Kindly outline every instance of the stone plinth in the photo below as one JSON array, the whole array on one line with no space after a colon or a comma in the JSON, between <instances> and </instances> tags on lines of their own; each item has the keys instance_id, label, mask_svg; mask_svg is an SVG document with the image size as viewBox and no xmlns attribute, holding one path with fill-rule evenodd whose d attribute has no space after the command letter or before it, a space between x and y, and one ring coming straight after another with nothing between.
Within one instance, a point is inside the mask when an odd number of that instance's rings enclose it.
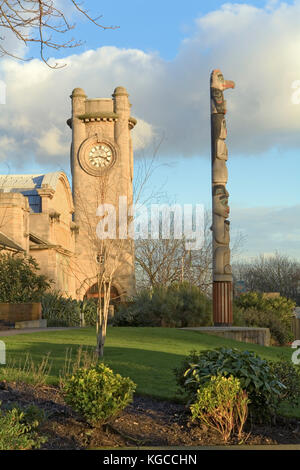
<instances>
[{"instance_id":1,"label":"stone plinth","mask_svg":"<svg viewBox=\"0 0 300 470\"><path fill-rule=\"evenodd\" d=\"M18 329L29 328L36 328L47 327L47 321L42 318L42 310L41 303L0 303L0 329L14 328Z\"/></svg>"},{"instance_id":2,"label":"stone plinth","mask_svg":"<svg viewBox=\"0 0 300 470\"><path fill-rule=\"evenodd\" d=\"M181 328L185 330L190 330L202 332L202 333L214 335L243 342L257 344L265 346L270 346L270 332L268 328L242 327L191 327L187 328Z\"/></svg>"},{"instance_id":3,"label":"stone plinth","mask_svg":"<svg viewBox=\"0 0 300 470\"><path fill-rule=\"evenodd\" d=\"M39 320L25 321L15 322L15 329L19 329L36 328L46 328L47 326L47 320L45 319L41 319Z\"/></svg>"}]
</instances>

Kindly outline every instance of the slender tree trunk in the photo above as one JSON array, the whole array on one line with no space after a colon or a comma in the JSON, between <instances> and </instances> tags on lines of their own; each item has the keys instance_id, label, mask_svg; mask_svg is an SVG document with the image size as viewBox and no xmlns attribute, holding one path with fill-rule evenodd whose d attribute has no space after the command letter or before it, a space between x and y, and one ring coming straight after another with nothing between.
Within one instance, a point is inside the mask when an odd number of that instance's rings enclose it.
<instances>
[{"instance_id":1,"label":"slender tree trunk","mask_svg":"<svg viewBox=\"0 0 300 470\"><path fill-rule=\"evenodd\" d=\"M101 332L102 328L101 329L102 317L102 313L101 298L98 298L97 311L96 333L97 338L96 347L96 355L97 353L98 357L101 357L104 355L101 356L101 348L102 336Z\"/></svg>"},{"instance_id":2,"label":"slender tree trunk","mask_svg":"<svg viewBox=\"0 0 300 470\"><path fill-rule=\"evenodd\" d=\"M97 341L96 352L99 358L103 358L104 354L104 348L106 337L107 327L108 313L110 300L110 296L111 282L105 283L104 281L103 285L103 289L99 289L99 295L97 313ZM103 298L102 295L102 290L103 292Z\"/></svg>"},{"instance_id":3,"label":"slender tree trunk","mask_svg":"<svg viewBox=\"0 0 300 470\"><path fill-rule=\"evenodd\" d=\"M99 337L99 357L103 358L104 354L104 346L106 338L106 322L103 323Z\"/></svg>"}]
</instances>

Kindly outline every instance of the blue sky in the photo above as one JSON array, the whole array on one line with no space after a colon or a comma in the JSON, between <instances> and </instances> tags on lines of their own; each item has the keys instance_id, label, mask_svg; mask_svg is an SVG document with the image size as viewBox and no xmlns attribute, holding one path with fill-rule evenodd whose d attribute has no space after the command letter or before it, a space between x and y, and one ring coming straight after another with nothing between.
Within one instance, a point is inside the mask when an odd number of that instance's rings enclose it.
<instances>
[{"instance_id":1,"label":"blue sky","mask_svg":"<svg viewBox=\"0 0 300 470\"><path fill-rule=\"evenodd\" d=\"M217 9L227 2L215 0L206 1L200 0L188 0L184 2L177 0L132 0L128 2L118 0L111 2L104 2L90 1L86 3L91 13L104 15L99 22L106 26L118 26L117 30L108 30L103 34L98 34L93 27L87 27L87 21L78 23L77 35L86 39L86 48L113 45L122 48L137 48L147 52L156 52L166 60L172 60L177 54L183 40L192 35L195 30L195 19L209 12ZM265 6L266 1L240 1L233 3L248 4L260 7ZM291 0L285 3L293 3Z\"/></svg>"},{"instance_id":2,"label":"blue sky","mask_svg":"<svg viewBox=\"0 0 300 470\"><path fill-rule=\"evenodd\" d=\"M236 81L236 89L225 92L228 105L227 121L229 158L228 162L232 236L241 231L247 238L241 250L241 256L251 257L261 253L270 254L276 250L300 259L300 194L299 190L300 106L291 102L293 81L300 80L300 2L255 1L227 3L216 1L141 0L105 2L86 0L85 4L93 15L102 14L103 25L118 25L119 29L102 31L70 10L71 20L78 24L72 35L86 41L82 47L57 53L55 57L66 62L68 67L53 72L40 61L36 50L19 49L25 57L34 56L35 60L20 63L12 59L0 59L0 77L7 85L7 105L1 105L0 130L0 172L28 173L63 169L69 174L68 152L71 134L65 124L70 112L69 93L77 86L83 87L89 97L109 97L116 86L121 85L128 89L132 105L132 113L139 121L135 134L136 161L142 156L152 157L155 144L161 140L157 153L158 167L152 178L151 185L164 190L170 200L183 204L202 203L210 210L209 74L212 68L221 68L226 78ZM70 2L59 0L65 7Z\"/></svg>"}]
</instances>

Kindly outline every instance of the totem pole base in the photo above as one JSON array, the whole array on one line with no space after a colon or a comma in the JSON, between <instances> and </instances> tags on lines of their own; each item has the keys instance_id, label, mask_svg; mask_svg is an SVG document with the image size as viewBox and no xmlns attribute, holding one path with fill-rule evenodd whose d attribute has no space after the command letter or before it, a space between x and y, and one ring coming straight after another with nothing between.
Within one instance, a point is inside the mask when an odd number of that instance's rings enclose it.
<instances>
[{"instance_id":1,"label":"totem pole base","mask_svg":"<svg viewBox=\"0 0 300 470\"><path fill-rule=\"evenodd\" d=\"M232 326L233 321L232 302L233 293L232 288L232 282L228 281L213 281L213 322L215 327L221 327Z\"/></svg>"}]
</instances>

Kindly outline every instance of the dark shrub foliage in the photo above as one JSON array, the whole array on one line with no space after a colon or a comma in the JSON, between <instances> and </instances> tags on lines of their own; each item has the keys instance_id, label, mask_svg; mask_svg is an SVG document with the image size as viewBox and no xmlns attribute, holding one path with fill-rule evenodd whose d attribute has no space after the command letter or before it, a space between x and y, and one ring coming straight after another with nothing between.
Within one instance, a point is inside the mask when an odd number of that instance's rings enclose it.
<instances>
[{"instance_id":1,"label":"dark shrub foliage","mask_svg":"<svg viewBox=\"0 0 300 470\"><path fill-rule=\"evenodd\" d=\"M85 326L96 326L97 304L94 299L89 299L81 301L78 301L69 297L65 297L57 292L48 292L42 296L41 300L42 304L42 315L47 321L48 326L78 326L81 324L80 319L83 315L85 323Z\"/></svg>"},{"instance_id":2,"label":"dark shrub foliage","mask_svg":"<svg viewBox=\"0 0 300 470\"><path fill-rule=\"evenodd\" d=\"M242 389L246 391L250 400L249 409L250 414L257 418L273 416L280 400L285 387L274 374L269 363L252 352L235 349L218 348L214 350L206 350L198 353L194 351L187 356L180 367L174 371L178 385L185 396L188 402L194 401L199 388L210 381L211 377L219 375L227 377L231 375L239 379Z\"/></svg>"},{"instance_id":3,"label":"dark shrub foliage","mask_svg":"<svg viewBox=\"0 0 300 470\"><path fill-rule=\"evenodd\" d=\"M292 326L293 311L295 306L294 302L284 297L264 297L262 293L256 292L250 292L241 295L235 299L234 306L235 317L234 321L236 325L241 326L241 325L248 326L269 328L272 338L275 343L282 345L288 343L293 339Z\"/></svg>"},{"instance_id":4,"label":"dark shrub foliage","mask_svg":"<svg viewBox=\"0 0 300 470\"><path fill-rule=\"evenodd\" d=\"M260 327L269 328L271 336L273 340L276 344L283 345L293 340L293 335L291 330L291 326L287 325L286 322L282 321L275 312L260 312L254 309L250 309L246 310L242 313L243 321L243 325L250 327Z\"/></svg>"},{"instance_id":5,"label":"dark shrub foliage","mask_svg":"<svg viewBox=\"0 0 300 470\"><path fill-rule=\"evenodd\" d=\"M212 309L211 300L195 286L188 283L175 283L166 287L157 287L150 290L145 290L141 292L128 303L120 305L115 315L114 321L114 325L119 326L156 326L175 327L204 326L211 325Z\"/></svg>"},{"instance_id":6,"label":"dark shrub foliage","mask_svg":"<svg viewBox=\"0 0 300 470\"><path fill-rule=\"evenodd\" d=\"M287 401L291 404L295 406L299 405L300 395L300 365L295 365L290 361L282 359L278 361L269 361L271 371L277 378L285 387L281 392L280 397L280 401Z\"/></svg>"},{"instance_id":7,"label":"dark shrub foliage","mask_svg":"<svg viewBox=\"0 0 300 470\"><path fill-rule=\"evenodd\" d=\"M15 303L38 302L41 300L41 296L50 288L51 282L45 276L38 273L39 269L37 262L31 257L20 255L15 256L8 254L0 254L0 302L7 303Z\"/></svg>"}]
</instances>

